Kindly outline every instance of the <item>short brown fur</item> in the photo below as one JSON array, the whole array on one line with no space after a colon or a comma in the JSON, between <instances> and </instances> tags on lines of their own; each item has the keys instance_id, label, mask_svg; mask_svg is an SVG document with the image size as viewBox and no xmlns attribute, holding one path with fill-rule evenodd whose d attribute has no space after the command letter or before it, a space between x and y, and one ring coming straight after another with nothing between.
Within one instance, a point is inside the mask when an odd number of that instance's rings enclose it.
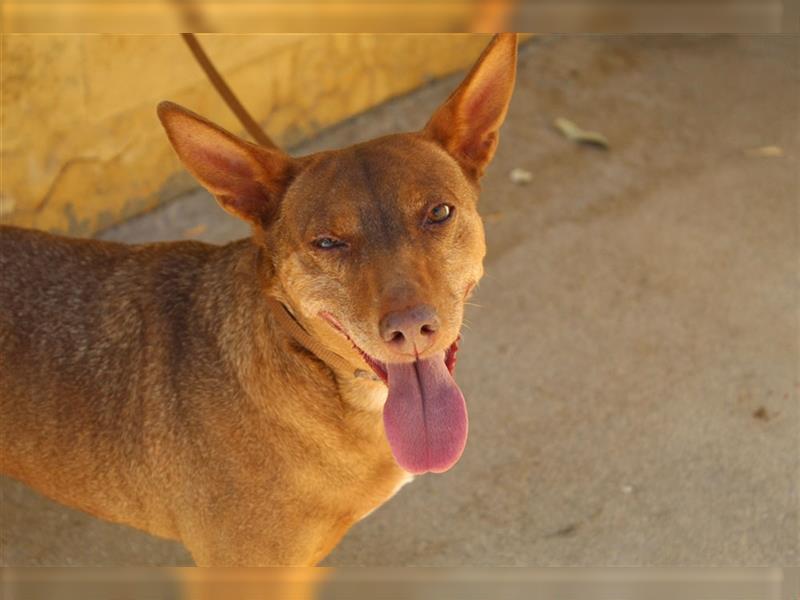
<instances>
[{"instance_id":1,"label":"short brown fur","mask_svg":"<svg viewBox=\"0 0 800 600\"><path fill-rule=\"evenodd\" d=\"M332 312L360 347L381 360L412 360L391 355L377 333L381 315L422 302L434 307L443 324L429 353L440 351L458 337L465 299L481 276L485 240L477 211L478 179L493 154L514 83L516 35L497 35L467 78L421 132L389 136L344 149L294 159L273 148L249 144L181 107L164 102L158 113L182 162L229 212L252 223L253 237L221 246L190 242L131 245L67 238L10 227L0 228L0 461L1 470L58 501L97 516L185 543L198 565L311 565L322 559L354 523L386 501L409 476L395 463L384 434L381 411L386 385L328 365L298 343L278 321L266 298L277 297L316 340L358 369L368 368L350 342L319 315ZM455 214L445 226L424 225L431 205L451 204ZM346 249L321 249L314 244L322 235L346 242Z\"/></svg>"}]
</instances>

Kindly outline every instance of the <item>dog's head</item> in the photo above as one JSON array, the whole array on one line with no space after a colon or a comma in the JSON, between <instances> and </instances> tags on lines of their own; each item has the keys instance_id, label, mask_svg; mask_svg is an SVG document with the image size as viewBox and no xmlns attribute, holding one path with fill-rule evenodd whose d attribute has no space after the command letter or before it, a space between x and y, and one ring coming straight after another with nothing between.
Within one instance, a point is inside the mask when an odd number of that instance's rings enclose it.
<instances>
[{"instance_id":1,"label":"dog's head","mask_svg":"<svg viewBox=\"0 0 800 600\"><path fill-rule=\"evenodd\" d=\"M254 238L267 249L272 275L265 288L283 301L318 340L357 366L369 366L390 388L384 413L387 435L400 464L412 472L446 470L460 457L466 437L466 414L461 395L451 378L465 301L481 277L485 248L482 224L477 211L479 180L494 153L514 85L517 41L515 34L502 34L494 38L463 82L419 132L391 135L342 149L293 158L277 150L248 143L185 109L167 102L159 105L159 116L181 161L230 213L253 224Z\"/></svg>"}]
</instances>

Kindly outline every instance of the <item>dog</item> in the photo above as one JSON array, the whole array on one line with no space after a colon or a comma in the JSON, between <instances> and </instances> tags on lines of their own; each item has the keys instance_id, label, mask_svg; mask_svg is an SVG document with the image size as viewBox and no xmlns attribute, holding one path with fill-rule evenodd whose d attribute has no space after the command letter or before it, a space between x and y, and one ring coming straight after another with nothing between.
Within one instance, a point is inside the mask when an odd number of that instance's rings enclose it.
<instances>
[{"instance_id":1,"label":"dog","mask_svg":"<svg viewBox=\"0 0 800 600\"><path fill-rule=\"evenodd\" d=\"M464 450L468 427L465 401L452 376L465 302L482 276L486 242L477 206L480 178L494 154L515 83L517 35L497 34L463 81L420 131L390 135L342 149L295 158L273 147L246 142L187 109L164 101L157 114L181 162L229 213L250 223L253 236L220 247L191 241L135 245L69 238L7 226L0 230L0 470L57 501L90 514L182 542L200 566L314 565L327 555L352 525L386 501L414 475L449 470Z\"/></svg>"}]
</instances>

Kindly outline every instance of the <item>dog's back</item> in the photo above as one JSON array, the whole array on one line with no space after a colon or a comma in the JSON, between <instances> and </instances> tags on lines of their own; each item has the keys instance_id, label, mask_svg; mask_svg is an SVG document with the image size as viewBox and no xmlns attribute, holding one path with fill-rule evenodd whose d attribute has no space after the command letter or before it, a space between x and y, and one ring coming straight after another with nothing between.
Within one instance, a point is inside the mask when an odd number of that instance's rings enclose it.
<instances>
[{"instance_id":1,"label":"dog's back","mask_svg":"<svg viewBox=\"0 0 800 600\"><path fill-rule=\"evenodd\" d=\"M5 226L0 229L0 450L0 469L61 501L113 520L142 512L152 516L152 507L136 506L142 490L154 484L149 453L176 446L168 424L181 421L166 413L181 410L179 393L171 388L179 379L182 357L194 355L185 344L205 344L204 355L215 350L199 329L204 325L191 317L199 310L194 300L204 270L218 248L193 242L136 246L68 238ZM153 402L167 397L175 402ZM107 507L119 507L112 515Z\"/></svg>"}]
</instances>

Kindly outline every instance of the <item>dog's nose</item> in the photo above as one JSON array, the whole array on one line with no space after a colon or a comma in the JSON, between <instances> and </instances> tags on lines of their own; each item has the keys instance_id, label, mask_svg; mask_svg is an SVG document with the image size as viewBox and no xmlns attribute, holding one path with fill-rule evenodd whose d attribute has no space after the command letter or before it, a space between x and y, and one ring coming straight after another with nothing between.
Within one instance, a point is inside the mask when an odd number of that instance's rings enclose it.
<instances>
[{"instance_id":1,"label":"dog's nose","mask_svg":"<svg viewBox=\"0 0 800 600\"><path fill-rule=\"evenodd\" d=\"M439 320L434 309L427 305L418 305L407 309L387 313L381 320L379 325L381 337L393 352L411 355L425 351L434 341L439 328Z\"/></svg>"}]
</instances>

